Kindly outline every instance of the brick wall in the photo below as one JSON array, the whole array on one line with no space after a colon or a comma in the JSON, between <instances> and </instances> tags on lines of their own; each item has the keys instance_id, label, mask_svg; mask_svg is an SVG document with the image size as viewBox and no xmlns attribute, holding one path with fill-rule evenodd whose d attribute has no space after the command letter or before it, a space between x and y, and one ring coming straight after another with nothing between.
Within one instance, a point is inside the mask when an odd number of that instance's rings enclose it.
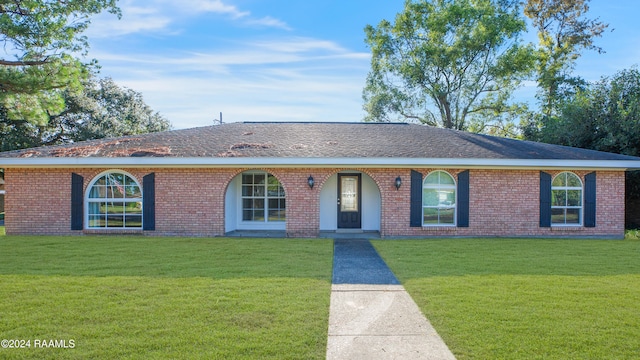
<instances>
[{"instance_id":1,"label":"brick wall","mask_svg":"<svg viewBox=\"0 0 640 360\"><path fill-rule=\"evenodd\" d=\"M330 168L296 169L261 169L277 177L285 189L287 205L286 235L293 237L313 237L319 234L320 191L327 179L341 170L361 171L371 177L378 186L381 194L381 232L382 237L406 236L624 236L624 201L625 181L623 172L597 172L597 215L595 228L539 228L539 171L521 170L470 170L470 208L468 228L445 227L409 228L410 202L410 169L348 169ZM246 169L141 169L126 169L140 184L144 175L154 171L156 192L156 230L144 232L148 235L222 236L225 230L225 192L232 179ZM20 169L8 168L5 175L7 195L5 200L6 212L6 230L8 234L83 234L103 231L70 231L70 174L74 172L83 175L85 190L95 176L108 169ZM306 183L309 175L314 177L316 186L311 190ZM397 176L401 176L403 184L398 191L394 185ZM425 176L436 168L413 169L420 172ZM455 178L462 169L446 169ZM578 171L577 175L583 178L587 171Z\"/></svg>"},{"instance_id":2,"label":"brick wall","mask_svg":"<svg viewBox=\"0 0 640 360\"><path fill-rule=\"evenodd\" d=\"M624 237L624 206L625 192L623 172L597 172L597 191L596 228L572 227L539 228L539 171L517 170L508 171L502 170L470 170L470 195L469 228L445 227L432 227L410 228L408 225L410 209L410 187L402 187L399 194L383 189L382 227L381 232L383 236L524 236L551 236L556 237L607 236ZM425 176L436 169L415 169ZM456 178L460 170L445 170ZM587 171L576 171L575 173L583 179ZM548 171L553 177L561 171ZM385 198L393 204L385 206ZM404 174L403 179L409 177L409 170Z\"/></svg>"},{"instance_id":3,"label":"brick wall","mask_svg":"<svg viewBox=\"0 0 640 360\"><path fill-rule=\"evenodd\" d=\"M5 169L5 225L7 234L70 234L70 194L71 184L69 171L60 169L10 169Z\"/></svg>"}]
</instances>

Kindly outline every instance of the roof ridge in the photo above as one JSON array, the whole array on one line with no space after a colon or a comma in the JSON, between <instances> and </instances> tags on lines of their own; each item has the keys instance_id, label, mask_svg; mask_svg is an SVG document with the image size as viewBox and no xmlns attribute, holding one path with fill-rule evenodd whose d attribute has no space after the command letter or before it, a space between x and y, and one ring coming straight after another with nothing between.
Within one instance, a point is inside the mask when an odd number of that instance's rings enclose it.
<instances>
[{"instance_id":1,"label":"roof ridge","mask_svg":"<svg viewBox=\"0 0 640 360\"><path fill-rule=\"evenodd\" d=\"M315 124L346 125L406 125L410 125L410 123L402 122L352 122L330 121L243 121L239 123L246 124ZM231 124L233 123L224 123L221 125Z\"/></svg>"}]
</instances>

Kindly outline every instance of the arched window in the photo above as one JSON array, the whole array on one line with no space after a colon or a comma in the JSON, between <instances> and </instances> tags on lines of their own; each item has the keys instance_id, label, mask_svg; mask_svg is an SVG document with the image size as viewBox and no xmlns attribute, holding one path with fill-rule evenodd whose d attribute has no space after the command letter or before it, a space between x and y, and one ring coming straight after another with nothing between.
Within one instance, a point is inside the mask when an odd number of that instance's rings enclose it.
<instances>
[{"instance_id":1,"label":"arched window","mask_svg":"<svg viewBox=\"0 0 640 360\"><path fill-rule=\"evenodd\" d=\"M286 218L286 205L284 189L276 177L266 172L255 172L246 172L242 174L242 221L259 222L284 222Z\"/></svg>"},{"instance_id":2,"label":"arched window","mask_svg":"<svg viewBox=\"0 0 640 360\"><path fill-rule=\"evenodd\" d=\"M582 225L583 199L583 184L578 176L570 172L562 172L553 179L551 188L552 192L551 221L552 225Z\"/></svg>"},{"instance_id":3,"label":"arched window","mask_svg":"<svg viewBox=\"0 0 640 360\"><path fill-rule=\"evenodd\" d=\"M120 171L110 171L98 175L90 184L87 191L85 211L86 211L87 226L89 229L106 228L115 228L142 229L142 209L143 203L141 186L138 183L131 175Z\"/></svg>"},{"instance_id":4,"label":"arched window","mask_svg":"<svg viewBox=\"0 0 640 360\"><path fill-rule=\"evenodd\" d=\"M456 221L456 186L454 178L445 171L434 171L425 178L423 185L423 196L422 200L423 208L423 226L444 225L455 225Z\"/></svg>"}]
</instances>

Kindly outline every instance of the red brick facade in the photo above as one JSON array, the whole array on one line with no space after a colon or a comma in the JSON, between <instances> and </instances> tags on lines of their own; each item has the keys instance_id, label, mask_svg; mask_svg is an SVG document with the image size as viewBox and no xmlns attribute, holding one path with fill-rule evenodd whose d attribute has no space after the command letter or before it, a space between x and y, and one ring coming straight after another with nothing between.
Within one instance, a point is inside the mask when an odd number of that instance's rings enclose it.
<instances>
[{"instance_id":1,"label":"red brick facade","mask_svg":"<svg viewBox=\"0 0 640 360\"><path fill-rule=\"evenodd\" d=\"M539 170L493 170L471 169L469 185L469 227L410 227L410 169L364 169L313 168L305 169L281 168L262 168L279 179L286 193L286 233L292 237L318 237L320 224L320 193L325 182L333 175L342 170L359 171L371 177L378 186L381 197L380 235L384 237L407 236L425 237L430 236L502 236L535 237L539 236L570 237L597 236L621 238L624 234L625 212L625 176L623 171L597 171L596 227L539 227L539 195L540 185ZM128 232L150 235L219 236L225 235L225 194L228 186L235 176L249 169L215 168L133 168L124 170L141 183L144 175L155 172L156 231L133 230ZM107 169L89 168L67 169L36 169L6 168L6 234L75 234L108 233L112 231L86 230L70 231L71 213L71 172L84 176L84 191L96 176ZM308 175L314 176L316 186L311 190L307 184ZM402 177L403 185L397 190L394 185L397 176ZM454 178L463 169L446 169ZM434 169L416 169L425 176ZM587 171L574 171L583 179ZM546 171L553 176L561 171Z\"/></svg>"}]
</instances>

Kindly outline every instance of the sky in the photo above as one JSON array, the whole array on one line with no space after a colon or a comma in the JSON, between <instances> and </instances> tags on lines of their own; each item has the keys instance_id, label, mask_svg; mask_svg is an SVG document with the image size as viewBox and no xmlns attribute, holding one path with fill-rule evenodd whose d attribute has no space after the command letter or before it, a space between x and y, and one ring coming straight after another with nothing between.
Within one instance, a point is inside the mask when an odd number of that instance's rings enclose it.
<instances>
[{"instance_id":1,"label":"sky","mask_svg":"<svg viewBox=\"0 0 640 360\"><path fill-rule=\"evenodd\" d=\"M112 77L120 85L142 93L147 104L170 120L175 129L212 125L222 114L223 122L254 121L334 121L357 122L364 118L362 92L370 65L370 50L365 43L364 27L377 24L384 19L392 21L403 8L403 0L121 0L117 3L122 11L121 19L107 13L96 16L86 34L91 45L88 57L98 60L101 67L99 77ZM589 16L610 24L608 31L595 42L607 52L603 54L585 51L577 63L575 73L591 82L640 63L640 24L636 16L640 13L640 2L636 0L591 0ZM535 83L529 82L516 95L521 99L534 102ZM535 34L528 34L527 39L536 42Z\"/></svg>"}]
</instances>

